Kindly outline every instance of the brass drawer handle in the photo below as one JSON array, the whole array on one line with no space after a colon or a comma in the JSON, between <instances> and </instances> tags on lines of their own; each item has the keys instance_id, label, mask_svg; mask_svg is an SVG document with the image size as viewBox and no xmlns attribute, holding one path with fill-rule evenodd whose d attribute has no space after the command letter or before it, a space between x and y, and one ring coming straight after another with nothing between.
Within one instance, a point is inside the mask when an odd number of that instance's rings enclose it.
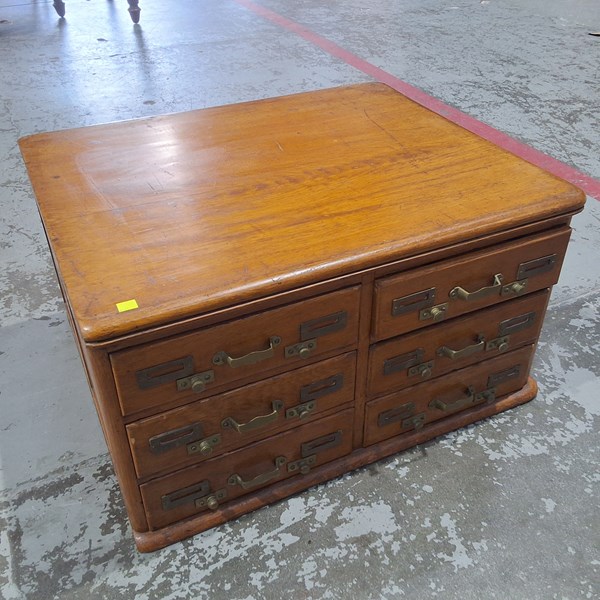
<instances>
[{"instance_id":1,"label":"brass drawer handle","mask_svg":"<svg viewBox=\"0 0 600 600\"><path fill-rule=\"evenodd\" d=\"M458 350L454 350L446 346L442 346L437 349L437 355L447 357L454 361L483 351L485 347L485 339L483 335L479 335L477 339L477 343Z\"/></svg>"},{"instance_id":2,"label":"brass drawer handle","mask_svg":"<svg viewBox=\"0 0 600 600\"><path fill-rule=\"evenodd\" d=\"M494 275L493 285L485 287L473 292L469 292L460 286L455 287L449 292L449 296L453 299L459 299L467 301L474 301L492 295L501 293L503 278L503 274L499 273Z\"/></svg>"},{"instance_id":3,"label":"brass drawer handle","mask_svg":"<svg viewBox=\"0 0 600 600\"><path fill-rule=\"evenodd\" d=\"M481 392L475 393L473 386L469 386L465 392L465 395L461 398L453 402L445 402L439 399L434 399L429 403L429 407L444 411L454 411L485 402L492 401L495 399L495 388L489 388Z\"/></svg>"},{"instance_id":4,"label":"brass drawer handle","mask_svg":"<svg viewBox=\"0 0 600 600\"><path fill-rule=\"evenodd\" d=\"M269 414L256 416L246 423L239 423L232 417L228 417L222 420L221 425L224 428L232 428L239 433L243 433L255 430L267 425L277 419L283 408L284 404L282 401L276 400L272 402L273 411Z\"/></svg>"},{"instance_id":5,"label":"brass drawer handle","mask_svg":"<svg viewBox=\"0 0 600 600\"><path fill-rule=\"evenodd\" d=\"M235 358L231 356L225 351L221 351L215 354L213 358L213 363L216 365L221 365L228 364L230 367L235 368L254 364L270 358L274 356L275 347L281 343L281 338L278 336L271 336L269 339L269 348L263 350L250 352L250 353L244 356Z\"/></svg>"},{"instance_id":6,"label":"brass drawer handle","mask_svg":"<svg viewBox=\"0 0 600 600\"><path fill-rule=\"evenodd\" d=\"M228 480L229 485L240 485L245 490L253 489L276 478L280 473L280 469L286 462L286 457L280 456L275 459L275 466L274 470L261 474L254 478L248 481L243 480L238 474L232 474Z\"/></svg>"}]
</instances>

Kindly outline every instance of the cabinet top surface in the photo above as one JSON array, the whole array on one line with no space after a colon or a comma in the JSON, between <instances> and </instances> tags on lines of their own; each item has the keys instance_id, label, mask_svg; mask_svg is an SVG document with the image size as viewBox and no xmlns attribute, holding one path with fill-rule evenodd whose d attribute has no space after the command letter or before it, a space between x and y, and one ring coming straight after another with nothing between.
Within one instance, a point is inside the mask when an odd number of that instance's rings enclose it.
<instances>
[{"instance_id":1,"label":"cabinet top surface","mask_svg":"<svg viewBox=\"0 0 600 600\"><path fill-rule=\"evenodd\" d=\"M585 197L578 189L449 122L384 85L373 83L85 128L33 135L19 141L32 181L61 282L82 335L89 342L105 340L378 265L554 216L580 211ZM119 312L118 304L135 299L139 308Z\"/></svg>"}]
</instances>

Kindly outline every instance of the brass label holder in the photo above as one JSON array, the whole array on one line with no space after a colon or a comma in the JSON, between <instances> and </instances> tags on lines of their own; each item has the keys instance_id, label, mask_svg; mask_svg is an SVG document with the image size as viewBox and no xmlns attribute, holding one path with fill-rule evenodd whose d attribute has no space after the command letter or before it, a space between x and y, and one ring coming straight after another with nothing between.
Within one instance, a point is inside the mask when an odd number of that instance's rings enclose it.
<instances>
[{"instance_id":1,"label":"brass label holder","mask_svg":"<svg viewBox=\"0 0 600 600\"><path fill-rule=\"evenodd\" d=\"M384 360L383 371L384 375L389 375L403 371L422 362L424 355L424 348L418 348L410 352Z\"/></svg>"},{"instance_id":2,"label":"brass label holder","mask_svg":"<svg viewBox=\"0 0 600 600\"><path fill-rule=\"evenodd\" d=\"M416 407L413 401L400 406L381 412L378 417L378 427L383 427L396 422L401 421L409 417L413 416Z\"/></svg>"},{"instance_id":3,"label":"brass label holder","mask_svg":"<svg viewBox=\"0 0 600 600\"><path fill-rule=\"evenodd\" d=\"M192 503L198 508L202 509L207 508L215 511L218 507L220 502L226 498L227 494L226 490L222 489L212 493L209 480L204 481L162 496L161 501L163 510L169 510Z\"/></svg>"},{"instance_id":4,"label":"brass label holder","mask_svg":"<svg viewBox=\"0 0 600 600\"><path fill-rule=\"evenodd\" d=\"M289 473L294 473L298 472L306 475L317 462L317 454L340 445L342 440L342 431L339 430L305 443L301 444L301 454L302 458L289 463L287 469Z\"/></svg>"},{"instance_id":5,"label":"brass label holder","mask_svg":"<svg viewBox=\"0 0 600 600\"><path fill-rule=\"evenodd\" d=\"M338 446L341 442L342 436L342 430L337 431L301 444L301 453L302 457L306 457L312 454L316 454Z\"/></svg>"},{"instance_id":6,"label":"brass label holder","mask_svg":"<svg viewBox=\"0 0 600 600\"><path fill-rule=\"evenodd\" d=\"M149 367L136 372L136 380L139 388L144 390L158 386L194 374L194 361L192 356L189 355L184 357Z\"/></svg>"},{"instance_id":7,"label":"brass label holder","mask_svg":"<svg viewBox=\"0 0 600 600\"><path fill-rule=\"evenodd\" d=\"M527 277L530 277L545 273L553 270L557 260L557 255L555 254L546 256L521 263L518 268L517 275L517 279L523 279Z\"/></svg>"},{"instance_id":8,"label":"brass label holder","mask_svg":"<svg viewBox=\"0 0 600 600\"><path fill-rule=\"evenodd\" d=\"M419 376L424 379L429 378L432 374L435 363L434 360L422 362L425 353L422 348L418 348L411 352L384 360L383 371L384 375L390 375L407 370L407 377Z\"/></svg>"},{"instance_id":9,"label":"brass label holder","mask_svg":"<svg viewBox=\"0 0 600 600\"><path fill-rule=\"evenodd\" d=\"M307 402L311 400L315 400L321 397L335 392L343 388L344 380L343 373L338 373L336 374L321 380L302 386L300 393L300 401L303 403Z\"/></svg>"},{"instance_id":10,"label":"brass label holder","mask_svg":"<svg viewBox=\"0 0 600 600\"><path fill-rule=\"evenodd\" d=\"M203 428L201 423L197 422L186 426L165 432L149 438L148 443L153 454L160 454L202 439L203 433Z\"/></svg>"},{"instance_id":11,"label":"brass label holder","mask_svg":"<svg viewBox=\"0 0 600 600\"><path fill-rule=\"evenodd\" d=\"M522 365L518 364L499 372L491 374L488 378L487 384L488 388L492 388L508 380L519 377L521 373L521 366Z\"/></svg>"},{"instance_id":12,"label":"brass label holder","mask_svg":"<svg viewBox=\"0 0 600 600\"><path fill-rule=\"evenodd\" d=\"M435 287L424 290L399 298L393 299L392 304L392 317L400 316L415 311L433 306L436 295L436 288Z\"/></svg>"},{"instance_id":13,"label":"brass label holder","mask_svg":"<svg viewBox=\"0 0 600 600\"><path fill-rule=\"evenodd\" d=\"M536 317L536 311L532 311L522 315L499 322L498 332L500 336L512 334L526 329L534 324Z\"/></svg>"},{"instance_id":14,"label":"brass label holder","mask_svg":"<svg viewBox=\"0 0 600 600\"><path fill-rule=\"evenodd\" d=\"M410 429L419 430L424 426L426 419L426 413L422 412L415 415L414 412L416 408L415 403L412 402L390 409L379 414L377 423L379 427L384 427L388 425L400 422L401 424L401 429Z\"/></svg>"},{"instance_id":15,"label":"brass label holder","mask_svg":"<svg viewBox=\"0 0 600 600\"><path fill-rule=\"evenodd\" d=\"M348 316L346 311L340 311L335 313L314 319L301 323L300 328L300 341L307 341L328 334L343 330L347 324Z\"/></svg>"}]
</instances>

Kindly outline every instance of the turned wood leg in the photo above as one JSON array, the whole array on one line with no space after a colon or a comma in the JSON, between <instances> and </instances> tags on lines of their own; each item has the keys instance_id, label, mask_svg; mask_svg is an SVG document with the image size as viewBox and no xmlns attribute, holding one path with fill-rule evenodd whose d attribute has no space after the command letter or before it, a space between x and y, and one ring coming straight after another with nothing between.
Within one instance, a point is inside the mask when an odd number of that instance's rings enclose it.
<instances>
[{"instance_id":1,"label":"turned wood leg","mask_svg":"<svg viewBox=\"0 0 600 600\"><path fill-rule=\"evenodd\" d=\"M140 9L138 4L138 0L128 0L129 7L128 10L129 13L133 22L137 24L139 22L141 9Z\"/></svg>"},{"instance_id":2,"label":"turned wood leg","mask_svg":"<svg viewBox=\"0 0 600 600\"><path fill-rule=\"evenodd\" d=\"M60 17L64 17L65 15L65 4L63 0L54 0L53 5L56 11Z\"/></svg>"}]
</instances>

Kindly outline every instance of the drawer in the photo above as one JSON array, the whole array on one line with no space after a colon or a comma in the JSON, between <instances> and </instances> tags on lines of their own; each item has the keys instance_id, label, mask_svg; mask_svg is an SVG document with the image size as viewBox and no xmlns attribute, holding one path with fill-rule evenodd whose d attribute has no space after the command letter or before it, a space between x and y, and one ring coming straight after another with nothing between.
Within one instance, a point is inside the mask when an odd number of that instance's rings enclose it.
<instances>
[{"instance_id":1,"label":"drawer","mask_svg":"<svg viewBox=\"0 0 600 600\"><path fill-rule=\"evenodd\" d=\"M497 245L491 248L444 261L378 280L375 285L373 341L394 337L448 318L460 315L554 285L558 279L570 234L570 228L562 229Z\"/></svg>"},{"instance_id":2,"label":"drawer","mask_svg":"<svg viewBox=\"0 0 600 600\"><path fill-rule=\"evenodd\" d=\"M535 346L531 345L451 373L447 376L438 378L371 401L367 404L365 427L365 445L370 445L391 437L419 429L428 423L486 403L492 403L501 397L520 390L527 381Z\"/></svg>"},{"instance_id":3,"label":"drawer","mask_svg":"<svg viewBox=\"0 0 600 600\"><path fill-rule=\"evenodd\" d=\"M242 449L142 485L140 489L150 528L155 529L208 510L215 510L231 500L277 482L293 477L301 477L315 467L346 455L352 451L353 409L347 409L336 414L281 434Z\"/></svg>"},{"instance_id":4,"label":"drawer","mask_svg":"<svg viewBox=\"0 0 600 600\"><path fill-rule=\"evenodd\" d=\"M354 401L355 353L349 353L227 392L129 424L126 428L137 474L141 477L176 469L208 459L274 434L320 418L324 412Z\"/></svg>"},{"instance_id":5,"label":"drawer","mask_svg":"<svg viewBox=\"0 0 600 600\"><path fill-rule=\"evenodd\" d=\"M111 354L111 361L123 415L179 401L185 403L197 398L209 396L228 387L234 387L236 381L260 379L265 372L275 369L294 369L306 361L337 349L351 349L357 343L359 292L360 288L356 286L197 331Z\"/></svg>"},{"instance_id":6,"label":"drawer","mask_svg":"<svg viewBox=\"0 0 600 600\"><path fill-rule=\"evenodd\" d=\"M418 384L422 381L462 368L527 344L535 343L541 329L550 291L544 290L461 317L375 345L370 349L368 376L368 395L372 397Z\"/></svg>"}]
</instances>

